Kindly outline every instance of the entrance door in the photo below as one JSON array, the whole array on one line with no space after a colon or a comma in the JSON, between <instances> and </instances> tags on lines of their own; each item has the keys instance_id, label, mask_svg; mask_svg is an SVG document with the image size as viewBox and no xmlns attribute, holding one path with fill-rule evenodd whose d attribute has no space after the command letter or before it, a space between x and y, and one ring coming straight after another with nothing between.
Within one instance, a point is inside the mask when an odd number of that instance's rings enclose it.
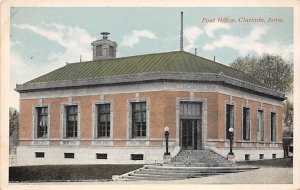
<instances>
[{"instance_id":1,"label":"entrance door","mask_svg":"<svg viewBox=\"0 0 300 190\"><path fill-rule=\"evenodd\" d=\"M181 119L181 132L182 136L181 143L182 149L191 150L198 149L198 145L200 145L199 149L201 147L201 143L198 138L198 135L200 131L199 127L200 121L201 120L191 119Z\"/></svg>"},{"instance_id":2,"label":"entrance door","mask_svg":"<svg viewBox=\"0 0 300 190\"><path fill-rule=\"evenodd\" d=\"M188 101L181 101L180 104L180 146L184 149L202 149L202 131L201 127L202 115L202 103L200 102Z\"/></svg>"}]
</instances>

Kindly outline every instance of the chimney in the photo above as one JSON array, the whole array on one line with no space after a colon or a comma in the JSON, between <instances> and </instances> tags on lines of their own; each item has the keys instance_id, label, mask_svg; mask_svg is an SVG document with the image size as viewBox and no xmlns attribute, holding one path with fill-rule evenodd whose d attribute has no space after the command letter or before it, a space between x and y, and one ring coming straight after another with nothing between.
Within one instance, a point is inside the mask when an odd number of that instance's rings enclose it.
<instances>
[{"instance_id":1,"label":"chimney","mask_svg":"<svg viewBox=\"0 0 300 190\"><path fill-rule=\"evenodd\" d=\"M108 39L108 35L111 33L106 32L102 32L101 35L103 35L103 39L106 40L104 39Z\"/></svg>"},{"instance_id":2,"label":"chimney","mask_svg":"<svg viewBox=\"0 0 300 190\"><path fill-rule=\"evenodd\" d=\"M181 24L180 39L180 51L183 51L183 12L181 12Z\"/></svg>"}]
</instances>

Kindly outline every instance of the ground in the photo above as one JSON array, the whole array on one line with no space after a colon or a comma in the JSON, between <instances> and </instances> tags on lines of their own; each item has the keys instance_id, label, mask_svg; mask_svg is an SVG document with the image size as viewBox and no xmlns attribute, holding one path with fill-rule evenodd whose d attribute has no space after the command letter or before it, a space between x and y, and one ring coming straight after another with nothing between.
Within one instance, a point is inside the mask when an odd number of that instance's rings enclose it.
<instances>
[{"instance_id":1,"label":"ground","mask_svg":"<svg viewBox=\"0 0 300 190\"><path fill-rule=\"evenodd\" d=\"M117 181L110 181L112 175L119 175L136 169L142 167L142 165L75 165L53 166L42 166L20 167L10 167L10 181L12 182L16 181L25 183L32 182L39 184L52 184L49 182L43 182L40 180L49 181L61 181L54 184L67 183L62 181L78 181L71 184L84 184L88 183L95 184L142 184L140 183L163 184L293 184L293 159L290 158L280 159L256 161L244 163L244 164L259 165L259 169L252 170L244 172L198 178L192 178L183 180L163 181L127 181L123 182Z\"/></svg>"}]
</instances>

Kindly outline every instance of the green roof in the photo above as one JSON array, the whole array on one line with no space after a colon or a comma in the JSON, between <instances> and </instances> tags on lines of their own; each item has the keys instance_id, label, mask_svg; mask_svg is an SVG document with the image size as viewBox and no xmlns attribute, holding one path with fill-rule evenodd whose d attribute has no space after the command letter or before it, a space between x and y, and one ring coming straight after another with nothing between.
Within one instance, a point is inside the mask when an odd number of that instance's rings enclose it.
<instances>
[{"instance_id":1,"label":"green roof","mask_svg":"<svg viewBox=\"0 0 300 190\"><path fill-rule=\"evenodd\" d=\"M30 81L24 84L30 84L50 82L68 81L77 80L91 79L137 74L142 74L159 72L186 73L211 73L220 74L221 72L225 75L230 77L262 86L260 82L248 75L240 71L224 65L183 51L175 51L173 52L169 52L134 56L112 59L108 59L104 60L83 62L68 64L65 66Z\"/></svg>"}]
</instances>

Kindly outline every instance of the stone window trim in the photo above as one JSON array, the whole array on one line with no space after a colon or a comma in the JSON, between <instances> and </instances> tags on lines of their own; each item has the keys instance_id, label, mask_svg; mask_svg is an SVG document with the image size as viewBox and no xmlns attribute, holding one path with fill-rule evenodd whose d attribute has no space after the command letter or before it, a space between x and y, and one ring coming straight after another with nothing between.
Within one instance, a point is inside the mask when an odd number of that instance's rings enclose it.
<instances>
[{"instance_id":1,"label":"stone window trim","mask_svg":"<svg viewBox=\"0 0 300 190\"><path fill-rule=\"evenodd\" d=\"M274 143L278 142L278 116L277 112L275 108L275 106L273 106L271 110L270 108L270 115L269 119L270 123L269 125L270 129L270 143ZM275 140L271 140L272 138L272 127L271 129L272 121L272 114L275 114Z\"/></svg>"},{"instance_id":2,"label":"stone window trim","mask_svg":"<svg viewBox=\"0 0 300 190\"><path fill-rule=\"evenodd\" d=\"M114 115L114 102L110 100L102 100L98 101L93 101L92 106L92 124L93 128L92 133L93 133L92 135L94 140L100 140L109 139L113 140L114 128L114 119L113 121ZM97 117L98 113L97 109L97 105L101 105L102 104L109 104L110 106L110 137L97 137L97 123L98 125Z\"/></svg>"},{"instance_id":3,"label":"stone window trim","mask_svg":"<svg viewBox=\"0 0 300 190\"><path fill-rule=\"evenodd\" d=\"M61 103L60 113L61 117L61 130L60 132L61 140L79 140L80 138L80 120L81 120L80 116L81 112L80 107L80 103L78 102L73 101L71 102L65 102ZM69 106L77 106L77 137L68 137L67 139L66 130L66 107Z\"/></svg>"},{"instance_id":4,"label":"stone window trim","mask_svg":"<svg viewBox=\"0 0 300 190\"><path fill-rule=\"evenodd\" d=\"M242 142L246 142L247 143L251 142L252 136L252 118L251 120L252 116L251 111L252 109L250 105L248 104L243 104L242 107L242 112L241 117L242 115L241 122L242 122L241 125L241 138ZM244 116L244 108L250 109L249 110L249 140L244 140L243 130Z\"/></svg>"},{"instance_id":5,"label":"stone window trim","mask_svg":"<svg viewBox=\"0 0 300 190\"><path fill-rule=\"evenodd\" d=\"M200 137L202 141L201 144L203 149L208 149L209 147L208 143L207 142L207 100L206 98L196 97L190 98L192 97L187 98L189 97L184 98L182 97L176 97L176 146L180 146L180 105L181 102L197 102L202 103L202 107L201 114L202 112L201 124L202 128L201 129L202 133L202 137ZM172 133L172 131L169 132ZM163 134L163 131L162 132Z\"/></svg>"},{"instance_id":6,"label":"stone window trim","mask_svg":"<svg viewBox=\"0 0 300 190\"><path fill-rule=\"evenodd\" d=\"M44 139L49 140L50 138L50 119L51 113L50 104L36 104L38 105L33 105L32 108L32 130L33 128L32 133L33 140L39 140ZM38 139L37 135L38 115L37 108L41 108L42 107L47 107L48 109L48 113L47 118L48 116L47 127L47 137L39 137Z\"/></svg>"},{"instance_id":7,"label":"stone window trim","mask_svg":"<svg viewBox=\"0 0 300 190\"><path fill-rule=\"evenodd\" d=\"M258 143L264 143L266 138L266 127L265 123L266 124L265 120L266 118L265 111L262 107L258 107L257 109L256 122L256 132L257 138L256 138ZM260 128L258 132L257 130L259 126L258 121L259 123L258 118L258 116L259 112L262 112L262 126L263 124L262 128L264 132L263 137L263 141L262 139L261 134L261 130ZM259 138L258 136L259 133Z\"/></svg>"},{"instance_id":8,"label":"stone window trim","mask_svg":"<svg viewBox=\"0 0 300 190\"><path fill-rule=\"evenodd\" d=\"M227 139L226 136L226 126L227 122L226 119L226 115L227 109L226 111L226 106L229 105L233 106L233 127L234 131L233 140L237 140L236 129L237 128L236 125L236 106L235 101L231 100L233 99L231 97L230 100L226 100L224 104L224 138L225 142L228 142L229 144L230 139Z\"/></svg>"},{"instance_id":9,"label":"stone window trim","mask_svg":"<svg viewBox=\"0 0 300 190\"><path fill-rule=\"evenodd\" d=\"M146 98L135 97L137 98L127 100L127 115L126 113L127 119L127 132L126 136L127 140L133 139L136 140L145 140L145 139L149 140L150 136L150 98L146 97ZM132 103L136 103L139 102L146 102L146 136L142 137L132 137Z\"/></svg>"}]
</instances>

